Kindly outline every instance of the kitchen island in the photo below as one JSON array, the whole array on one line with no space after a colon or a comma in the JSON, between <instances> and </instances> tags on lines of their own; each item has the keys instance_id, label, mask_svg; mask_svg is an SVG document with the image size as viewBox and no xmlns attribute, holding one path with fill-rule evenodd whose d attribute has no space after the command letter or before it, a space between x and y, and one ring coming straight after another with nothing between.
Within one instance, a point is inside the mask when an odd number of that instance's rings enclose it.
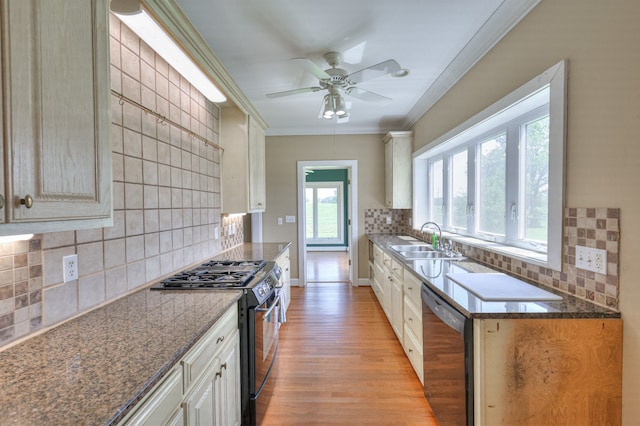
<instances>
[{"instance_id":1,"label":"kitchen island","mask_svg":"<svg viewBox=\"0 0 640 426\"><path fill-rule=\"evenodd\" d=\"M470 259L432 256L426 259L408 260L390 246L424 243L409 236L379 234L370 236L370 280L375 293L424 386L425 396L442 424L517 425L621 424L622 342L622 322L619 312L599 306L522 278L508 276ZM531 287L536 294L543 294L547 300L523 298L512 289L498 285L498 279L505 277L516 286ZM493 288L495 297L488 298L469 289L463 283L480 282Z\"/></svg>"},{"instance_id":2,"label":"kitchen island","mask_svg":"<svg viewBox=\"0 0 640 426\"><path fill-rule=\"evenodd\" d=\"M3 424L115 424L127 414L181 358L228 310L236 305L242 294L241 290L219 290L167 292L148 290L155 281L141 289L48 330L0 352L0 388L0 416ZM272 260L288 247L289 243L266 243L262 244L244 244L214 256L215 260Z\"/></svg>"}]
</instances>

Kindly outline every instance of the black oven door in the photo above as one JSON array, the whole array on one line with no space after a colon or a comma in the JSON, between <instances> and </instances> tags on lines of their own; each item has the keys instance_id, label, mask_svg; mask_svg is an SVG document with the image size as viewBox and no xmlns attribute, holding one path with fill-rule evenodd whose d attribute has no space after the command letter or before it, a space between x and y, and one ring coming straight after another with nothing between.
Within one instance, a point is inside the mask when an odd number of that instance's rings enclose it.
<instances>
[{"instance_id":1,"label":"black oven door","mask_svg":"<svg viewBox=\"0 0 640 426\"><path fill-rule=\"evenodd\" d=\"M279 297L275 290L270 298L263 304L255 308L255 355L254 359L255 371L255 386L252 393L256 394L259 393L267 378L276 354L278 343L278 333L279 325L278 321L279 315Z\"/></svg>"}]
</instances>

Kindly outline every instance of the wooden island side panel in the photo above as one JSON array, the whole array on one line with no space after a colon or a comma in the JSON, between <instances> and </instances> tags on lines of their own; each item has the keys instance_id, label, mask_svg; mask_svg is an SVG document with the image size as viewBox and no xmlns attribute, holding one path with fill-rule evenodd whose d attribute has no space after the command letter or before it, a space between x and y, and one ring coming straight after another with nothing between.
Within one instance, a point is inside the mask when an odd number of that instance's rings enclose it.
<instances>
[{"instance_id":1,"label":"wooden island side panel","mask_svg":"<svg viewBox=\"0 0 640 426\"><path fill-rule=\"evenodd\" d=\"M622 365L622 319L528 319L508 320L479 320L475 329L476 355L476 386L475 423L490 425L621 425Z\"/></svg>"}]
</instances>

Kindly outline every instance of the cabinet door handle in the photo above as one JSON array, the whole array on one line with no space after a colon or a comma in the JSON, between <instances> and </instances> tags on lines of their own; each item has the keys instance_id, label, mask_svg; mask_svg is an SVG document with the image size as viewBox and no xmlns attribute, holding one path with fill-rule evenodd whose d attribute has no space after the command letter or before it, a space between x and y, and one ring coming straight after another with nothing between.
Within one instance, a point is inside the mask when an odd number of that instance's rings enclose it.
<instances>
[{"instance_id":1,"label":"cabinet door handle","mask_svg":"<svg viewBox=\"0 0 640 426\"><path fill-rule=\"evenodd\" d=\"M22 199L20 200L20 204L25 206L25 207L29 209L30 208L33 206L33 198L31 195L27 195Z\"/></svg>"},{"instance_id":2,"label":"cabinet door handle","mask_svg":"<svg viewBox=\"0 0 640 426\"><path fill-rule=\"evenodd\" d=\"M224 334L221 338L220 336L216 341L216 345L217 344L221 342L224 341Z\"/></svg>"},{"instance_id":3,"label":"cabinet door handle","mask_svg":"<svg viewBox=\"0 0 640 426\"><path fill-rule=\"evenodd\" d=\"M221 370L222 369L226 370L227 368L227 363L223 363L221 366Z\"/></svg>"}]
</instances>

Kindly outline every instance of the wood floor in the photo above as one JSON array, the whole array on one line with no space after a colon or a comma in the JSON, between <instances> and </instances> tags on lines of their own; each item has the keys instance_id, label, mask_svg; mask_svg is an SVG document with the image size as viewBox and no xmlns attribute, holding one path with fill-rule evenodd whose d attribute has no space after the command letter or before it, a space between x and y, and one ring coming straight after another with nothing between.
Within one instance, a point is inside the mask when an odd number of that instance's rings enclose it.
<instances>
[{"instance_id":1,"label":"wood floor","mask_svg":"<svg viewBox=\"0 0 640 426\"><path fill-rule=\"evenodd\" d=\"M349 271L349 253L345 251L325 252L327 251L307 251L306 273L307 277L307 283L332 282L350 282Z\"/></svg>"},{"instance_id":2,"label":"wood floor","mask_svg":"<svg viewBox=\"0 0 640 426\"><path fill-rule=\"evenodd\" d=\"M304 288L292 287L291 304L287 314L288 322L282 326L279 347L279 366L274 395L262 425L438 425L424 396L422 386L378 303L370 287L355 287L342 283L322 283Z\"/></svg>"}]
</instances>

